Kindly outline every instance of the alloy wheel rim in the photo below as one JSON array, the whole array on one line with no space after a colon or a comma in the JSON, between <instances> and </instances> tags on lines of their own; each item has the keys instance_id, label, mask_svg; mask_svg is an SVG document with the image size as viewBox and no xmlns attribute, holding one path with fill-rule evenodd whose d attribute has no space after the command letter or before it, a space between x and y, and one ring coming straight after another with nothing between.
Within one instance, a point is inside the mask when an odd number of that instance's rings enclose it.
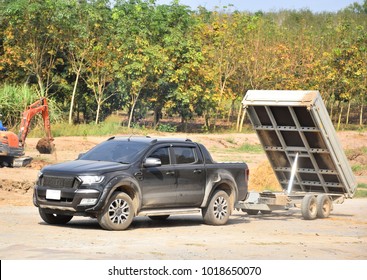
<instances>
[{"instance_id":1,"label":"alloy wheel rim","mask_svg":"<svg viewBox=\"0 0 367 280\"><path fill-rule=\"evenodd\" d=\"M128 218L130 214L130 208L128 204L125 200L121 199L116 199L110 204L108 212L109 212L109 217L112 223L117 224L121 224L125 222Z\"/></svg>"},{"instance_id":2,"label":"alloy wheel rim","mask_svg":"<svg viewBox=\"0 0 367 280\"><path fill-rule=\"evenodd\" d=\"M228 207L227 202L224 197L221 196L217 198L214 203L214 215L217 219L221 220L222 219L227 215L227 211Z\"/></svg>"}]
</instances>

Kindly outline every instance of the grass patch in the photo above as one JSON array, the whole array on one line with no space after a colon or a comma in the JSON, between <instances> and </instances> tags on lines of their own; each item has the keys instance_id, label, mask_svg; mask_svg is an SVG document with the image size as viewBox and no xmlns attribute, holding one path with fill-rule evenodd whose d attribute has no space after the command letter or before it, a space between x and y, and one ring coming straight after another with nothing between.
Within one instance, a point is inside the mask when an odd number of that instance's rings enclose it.
<instances>
[{"instance_id":1,"label":"grass patch","mask_svg":"<svg viewBox=\"0 0 367 280\"><path fill-rule=\"evenodd\" d=\"M359 183L361 184L358 184L356 193L355 193L354 197L357 198L366 198L367 196L367 184L363 183Z\"/></svg>"},{"instance_id":2,"label":"grass patch","mask_svg":"<svg viewBox=\"0 0 367 280\"><path fill-rule=\"evenodd\" d=\"M367 165L354 165L351 167L353 172L358 173L365 171L367 171Z\"/></svg>"},{"instance_id":3,"label":"grass patch","mask_svg":"<svg viewBox=\"0 0 367 280\"><path fill-rule=\"evenodd\" d=\"M129 128L122 126L118 119L114 118L108 118L103 122L96 124L92 123L86 124L71 125L65 122L61 123L52 124L51 127L52 137L69 136L105 136L127 134L147 135L148 133L152 133L153 130L150 130L143 127L135 128L136 127ZM45 136L45 131L42 126L33 127L28 137L41 138Z\"/></svg>"},{"instance_id":4,"label":"grass patch","mask_svg":"<svg viewBox=\"0 0 367 280\"><path fill-rule=\"evenodd\" d=\"M261 145L253 145L249 144L245 144L236 149L236 151L240 152L251 153L263 153L264 151Z\"/></svg>"},{"instance_id":5,"label":"grass patch","mask_svg":"<svg viewBox=\"0 0 367 280\"><path fill-rule=\"evenodd\" d=\"M236 140L232 137L228 137L225 139L228 143L235 144L236 144Z\"/></svg>"},{"instance_id":6,"label":"grass patch","mask_svg":"<svg viewBox=\"0 0 367 280\"><path fill-rule=\"evenodd\" d=\"M342 125L341 126L340 130L350 131L354 131L363 132L367 131L367 127L364 125L361 126L357 124L351 124L345 125L346 124Z\"/></svg>"},{"instance_id":7,"label":"grass patch","mask_svg":"<svg viewBox=\"0 0 367 280\"><path fill-rule=\"evenodd\" d=\"M355 192L354 198L367 198L367 190L358 190L357 188L356 194Z\"/></svg>"},{"instance_id":8,"label":"grass patch","mask_svg":"<svg viewBox=\"0 0 367 280\"><path fill-rule=\"evenodd\" d=\"M345 153L348 158L348 159L352 159L356 156L360 154L367 154L367 147L359 147L361 148L353 149L347 149L345 152Z\"/></svg>"}]
</instances>

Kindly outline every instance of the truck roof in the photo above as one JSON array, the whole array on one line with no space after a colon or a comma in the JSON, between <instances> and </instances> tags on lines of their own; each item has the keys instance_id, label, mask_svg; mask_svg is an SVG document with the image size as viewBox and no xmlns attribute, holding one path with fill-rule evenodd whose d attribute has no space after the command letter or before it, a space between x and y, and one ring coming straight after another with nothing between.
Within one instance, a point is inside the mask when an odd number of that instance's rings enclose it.
<instances>
[{"instance_id":1,"label":"truck roof","mask_svg":"<svg viewBox=\"0 0 367 280\"><path fill-rule=\"evenodd\" d=\"M179 142L188 143L192 143L192 140L185 138L181 138L163 137L159 137L141 136L112 136L114 137L110 137L107 141L113 140L124 141L133 141L147 143L151 143L151 144L159 142L164 143Z\"/></svg>"}]
</instances>

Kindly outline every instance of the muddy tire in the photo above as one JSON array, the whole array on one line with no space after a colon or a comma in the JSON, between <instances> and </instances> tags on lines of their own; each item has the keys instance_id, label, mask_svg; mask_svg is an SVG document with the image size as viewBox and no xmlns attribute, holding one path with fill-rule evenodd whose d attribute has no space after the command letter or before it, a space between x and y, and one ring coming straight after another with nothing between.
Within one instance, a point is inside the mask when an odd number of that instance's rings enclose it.
<instances>
[{"instance_id":1,"label":"muddy tire","mask_svg":"<svg viewBox=\"0 0 367 280\"><path fill-rule=\"evenodd\" d=\"M127 229L130 225L134 217L134 209L132 200L126 193L122 192L117 192L119 193L114 193L110 199L101 213L97 217L98 222L103 229L110 230L123 230Z\"/></svg>"},{"instance_id":2,"label":"muddy tire","mask_svg":"<svg viewBox=\"0 0 367 280\"><path fill-rule=\"evenodd\" d=\"M66 215L61 215L57 214L47 213L42 208L38 208L39 210L40 218L41 216L42 220L49 224L65 224L69 222L73 217L74 216Z\"/></svg>"},{"instance_id":3,"label":"muddy tire","mask_svg":"<svg viewBox=\"0 0 367 280\"><path fill-rule=\"evenodd\" d=\"M160 215L158 216L148 216L151 220L160 221L162 221L168 219L170 215Z\"/></svg>"},{"instance_id":4,"label":"muddy tire","mask_svg":"<svg viewBox=\"0 0 367 280\"><path fill-rule=\"evenodd\" d=\"M332 202L329 196L328 196L324 194L317 196L317 217L320 218L325 218L329 217L332 207Z\"/></svg>"},{"instance_id":5,"label":"muddy tire","mask_svg":"<svg viewBox=\"0 0 367 280\"><path fill-rule=\"evenodd\" d=\"M317 201L315 196L313 195L308 194L302 199L301 210L302 215L305 220L312 220L316 218L317 216Z\"/></svg>"},{"instance_id":6,"label":"muddy tire","mask_svg":"<svg viewBox=\"0 0 367 280\"><path fill-rule=\"evenodd\" d=\"M207 207L205 207L202 211L202 215L205 223L211 225L222 225L226 224L229 218L230 214L230 203L228 194L224 191L221 190L217 191L213 194Z\"/></svg>"}]
</instances>

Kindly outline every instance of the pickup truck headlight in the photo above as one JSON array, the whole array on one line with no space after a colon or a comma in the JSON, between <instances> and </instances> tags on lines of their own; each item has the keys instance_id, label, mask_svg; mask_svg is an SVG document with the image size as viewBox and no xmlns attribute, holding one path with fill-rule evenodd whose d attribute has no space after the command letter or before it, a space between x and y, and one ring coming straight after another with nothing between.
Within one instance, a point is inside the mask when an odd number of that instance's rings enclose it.
<instances>
[{"instance_id":1,"label":"pickup truck headlight","mask_svg":"<svg viewBox=\"0 0 367 280\"><path fill-rule=\"evenodd\" d=\"M96 176L90 175L86 175L84 176L78 176L79 178L82 182L82 184L90 185L92 184L101 183L103 181L104 177L105 176Z\"/></svg>"},{"instance_id":2,"label":"pickup truck headlight","mask_svg":"<svg viewBox=\"0 0 367 280\"><path fill-rule=\"evenodd\" d=\"M37 185L43 185L42 178L43 180L43 174L40 170L37 175Z\"/></svg>"}]
</instances>

